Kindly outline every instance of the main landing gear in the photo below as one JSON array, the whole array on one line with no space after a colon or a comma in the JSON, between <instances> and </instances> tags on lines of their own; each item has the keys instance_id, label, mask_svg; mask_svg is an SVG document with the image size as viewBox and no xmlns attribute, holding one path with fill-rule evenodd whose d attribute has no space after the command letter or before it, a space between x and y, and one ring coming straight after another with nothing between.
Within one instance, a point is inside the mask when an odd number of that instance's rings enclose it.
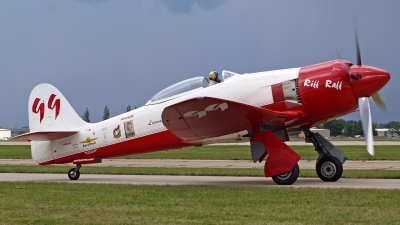
<instances>
[{"instance_id":1,"label":"main landing gear","mask_svg":"<svg viewBox=\"0 0 400 225\"><path fill-rule=\"evenodd\" d=\"M76 168L71 168L68 172L68 176L70 180L78 180L80 176L80 174L79 169L81 168L81 164L77 164Z\"/></svg>"},{"instance_id":2,"label":"main landing gear","mask_svg":"<svg viewBox=\"0 0 400 225\"><path fill-rule=\"evenodd\" d=\"M306 136L306 143L313 143L316 152L318 152L319 156L316 163L316 170L317 174L322 181L334 182L340 179L342 175L343 171L343 165L347 158L347 156L330 142L323 137L323 136L318 133L314 133L309 130L311 129L302 129Z\"/></svg>"},{"instance_id":3,"label":"main landing gear","mask_svg":"<svg viewBox=\"0 0 400 225\"><path fill-rule=\"evenodd\" d=\"M299 175L299 167L297 163L292 170L288 172L278 175L272 177L273 180L276 184L281 185L290 185L294 183L297 179Z\"/></svg>"}]
</instances>

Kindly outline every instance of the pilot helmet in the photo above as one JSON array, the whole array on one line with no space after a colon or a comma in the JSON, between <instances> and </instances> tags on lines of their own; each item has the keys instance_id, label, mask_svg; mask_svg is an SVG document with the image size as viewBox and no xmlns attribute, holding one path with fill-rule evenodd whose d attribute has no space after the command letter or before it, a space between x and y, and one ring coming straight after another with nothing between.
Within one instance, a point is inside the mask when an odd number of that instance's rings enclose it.
<instances>
[{"instance_id":1,"label":"pilot helmet","mask_svg":"<svg viewBox=\"0 0 400 225\"><path fill-rule=\"evenodd\" d=\"M209 78L210 80L214 80L215 81L218 76L218 73L215 71L211 71L209 74Z\"/></svg>"}]
</instances>

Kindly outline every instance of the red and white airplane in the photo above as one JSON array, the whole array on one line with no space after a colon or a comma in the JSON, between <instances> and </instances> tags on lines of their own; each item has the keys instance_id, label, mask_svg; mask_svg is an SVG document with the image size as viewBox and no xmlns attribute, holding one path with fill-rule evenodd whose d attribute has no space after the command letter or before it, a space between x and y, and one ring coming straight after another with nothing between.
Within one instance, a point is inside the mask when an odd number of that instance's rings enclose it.
<instances>
[{"instance_id":1,"label":"red and white airplane","mask_svg":"<svg viewBox=\"0 0 400 225\"><path fill-rule=\"evenodd\" d=\"M33 159L40 165L72 163L78 165L67 172L70 180L78 180L82 164L99 163L105 158L203 145L219 139L241 135L250 137L252 160L262 162L266 156L264 171L266 177L272 177L277 184L289 185L295 182L299 175L298 161L301 157L283 142L289 141L288 134L291 130L303 130L306 135L306 142L312 142L319 155L316 165L316 172L322 181L336 181L342 176L343 164L348 157L320 134L311 132L309 128L355 111L358 107L361 114L368 151L373 155L372 131L369 100L367 99L377 93L390 79L390 74L382 69L361 65L361 60L358 52L357 66L345 60L335 60L304 67L254 73L238 74L223 70L221 83L207 87L208 81L205 77L195 77L175 84L159 92L142 107L98 123L87 123L81 119L58 89L49 84L40 84L31 91L28 105L30 133L15 137L16 140L31 140L31 150Z\"/></svg>"}]
</instances>

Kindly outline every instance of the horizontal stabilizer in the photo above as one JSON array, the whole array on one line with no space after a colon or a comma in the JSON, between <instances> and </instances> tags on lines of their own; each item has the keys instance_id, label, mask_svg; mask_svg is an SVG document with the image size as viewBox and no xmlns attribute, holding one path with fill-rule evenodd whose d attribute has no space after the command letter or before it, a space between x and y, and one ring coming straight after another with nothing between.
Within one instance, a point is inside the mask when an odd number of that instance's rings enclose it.
<instances>
[{"instance_id":1,"label":"horizontal stabilizer","mask_svg":"<svg viewBox=\"0 0 400 225\"><path fill-rule=\"evenodd\" d=\"M52 141L65 138L73 135L77 133L79 131L39 131L37 132L33 132L20 135L17 136L12 138L12 140L19 140L28 141L26 140L33 141Z\"/></svg>"},{"instance_id":2,"label":"horizontal stabilizer","mask_svg":"<svg viewBox=\"0 0 400 225\"><path fill-rule=\"evenodd\" d=\"M196 140L210 138L234 133L251 129L254 127L262 125L268 125L276 127L284 127L284 122L305 116L304 112L295 110L289 111L279 112L228 100L209 97L203 97L201 98L194 98L166 107L162 113L162 121L169 131L178 137L187 140Z\"/></svg>"}]
</instances>

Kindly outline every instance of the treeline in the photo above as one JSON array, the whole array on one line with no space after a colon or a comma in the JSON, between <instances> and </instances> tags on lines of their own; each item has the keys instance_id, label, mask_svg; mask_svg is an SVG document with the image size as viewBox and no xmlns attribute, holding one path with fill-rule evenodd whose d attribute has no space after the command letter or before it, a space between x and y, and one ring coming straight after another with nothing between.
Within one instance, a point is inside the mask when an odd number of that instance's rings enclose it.
<instances>
[{"instance_id":1,"label":"treeline","mask_svg":"<svg viewBox=\"0 0 400 225\"><path fill-rule=\"evenodd\" d=\"M342 136L353 137L357 135L365 136L364 135L361 120L356 121L352 120L351 120L336 119L320 125L319 124L318 128L325 129L329 129L331 133L331 136ZM389 129L388 134L392 135L395 134L400 135L400 122L396 121L391 121L387 123L372 123L373 135L377 137L377 131L374 129L385 128Z\"/></svg>"},{"instance_id":2,"label":"treeline","mask_svg":"<svg viewBox=\"0 0 400 225\"><path fill-rule=\"evenodd\" d=\"M110 118L110 111L108 107L106 106L105 106L103 114L103 120L106 120ZM87 107L82 117L83 120L87 122L90 122L90 114L88 109ZM130 105L128 105L127 109L126 107L126 112L128 112L132 110ZM136 106L135 109L137 108Z\"/></svg>"}]
</instances>

